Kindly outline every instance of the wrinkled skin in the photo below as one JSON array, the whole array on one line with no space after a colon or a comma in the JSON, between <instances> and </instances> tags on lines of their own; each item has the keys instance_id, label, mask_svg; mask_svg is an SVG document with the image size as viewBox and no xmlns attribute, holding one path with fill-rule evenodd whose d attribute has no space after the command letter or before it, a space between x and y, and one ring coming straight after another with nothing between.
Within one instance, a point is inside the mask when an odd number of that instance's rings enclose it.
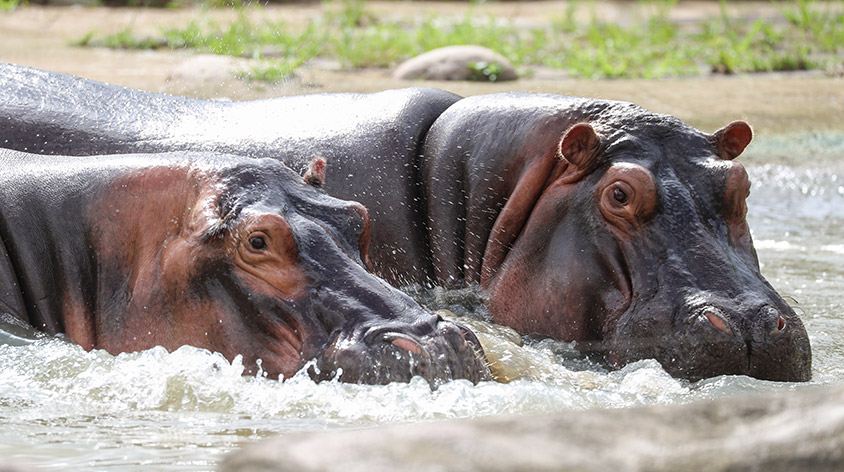
<instances>
[{"instance_id":1,"label":"wrinkled skin","mask_svg":"<svg viewBox=\"0 0 844 472\"><path fill-rule=\"evenodd\" d=\"M320 95L238 103L202 101L126 90L80 79L12 66L0 66L0 119L11 124L0 132L7 146L47 153L89 153L189 149L224 149L252 155L274 155L300 168L303 149L327 156L342 169L328 174L326 190L333 195L359 201L373 210L372 266L392 283L420 282L456 286L478 283L488 296L493 319L528 334L578 341L582 348L599 352L614 367L643 358L656 358L674 375L694 379L723 374L746 374L773 380L809 380L811 373L811 350L801 321L762 276L745 221L746 175L740 163L731 161L751 139L742 126L708 136L670 117L653 114L631 104L531 94L498 94L464 99L430 90L407 90L368 95ZM616 188L622 191L624 204L612 203ZM373 159L346 158L362 154Z\"/></svg>"},{"instance_id":2,"label":"wrinkled skin","mask_svg":"<svg viewBox=\"0 0 844 472\"><path fill-rule=\"evenodd\" d=\"M487 374L475 336L463 328L440 319L366 270L369 224L363 205L330 197L275 160L204 153L83 157L45 156L0 150L0 305L5 313L49 334L61 333L86 349L101 348L113 353L142 350L159 345L171 350L186 344L219 352L231 360L240 354L250 375L261 369L271 377L291 377L311 359L317 360L309 372L314 378L380 384L422 376L434 384L451 379L483 380ZM316 160L308 179L319 184L325 163Z\"/></svg>"}]
</instances>

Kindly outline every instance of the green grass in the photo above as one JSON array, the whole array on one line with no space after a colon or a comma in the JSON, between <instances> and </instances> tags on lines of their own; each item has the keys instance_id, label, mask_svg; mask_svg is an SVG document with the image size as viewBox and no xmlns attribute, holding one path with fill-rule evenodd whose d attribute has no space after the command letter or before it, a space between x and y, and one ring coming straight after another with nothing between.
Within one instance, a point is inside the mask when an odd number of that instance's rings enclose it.
<instances>
[{"instance_id":1,"label":"green grass","mask_svg":"<svg viewBox=\"0 0 844 472\"><path fill-rule=\"evenodd\" d=\"M279 82L291 77L294 73L304 62L299 59L285 60L287 59L279 59L275 60L263 60L248 70L237 75L244 80L274 83Z\"/></svg>"},{"instance_id":2,"label":"green grass","mask_svg":"<svg viewBox=\"0 0 844 472\"><path fill-rule=\"evenodd\" d=\"M11 11L15 9L22 4L23 4L23 0L0 0L0 12L5 11Z\"/></svg>"},{"instance_id":3,"label":"green grass","mask_svg":"<svg viewBox=\"0 0 844 472\"><path fill-rule=\"evenodd\" d=\"M322 37L313 24L299 32L293 32L282 23L269 23L255 24L242 14L235 21L225 26L209 23L205 24L195 21L191 22L184 28L165 29L162 34L168 48L177 49L194 49L215 54L245 57L261 58L267 56L276 56L291 60L296 59L302 63L319 54L322 48Z\"/></svg>"},{"instance_id":4,"label":"green grass","mask_svg":"<svg viewBox=\"0 0 844 472\"><path fill-rule=\"evenodd\" d=\"M244 13L231 23L223 25L196 20L183 27L163 30L157 37L137 36L130 29L102 37L90 33L77 41L78 45L134 49L190 49L218 54L261 59L261 63L243 77L251 80L272 81L282 80L303 64L317 56L334 59L346 68L389 67L405 59L439 47L464 44L485 46L503 55L523 71L538 66L564 70L573 77L598 78L655 78L698 75L708 73L735 73L816 69L841 62L844 51L844 12L831 10L811 0L794 0L780 3L781 20L773 21L760 19L752 22L729 17L722 2L721 16L693 25L678 25L668 18L677 0L651 0L643 3L646 13L624 25L607 22L593 14L590 21L577 21L577 11L590 5L570 2L563 13L542 25L530 27L516 26L508 19L484 18L470 13L462 18L432 17L414 20L397 20L378 17L369 12L361 0L325 2L323 17L304 25L252 20ZM500 72L475 66L477 79L495 80Z\"/></svg>"},{"instance_id":5,"label":"green grass","mask_svg":"<svg viewBox=\"0 0 844 472\"><path fill-rule=\"evenodd\" d=\"M650 18L644 23L644 27L623 27L593 19L589 24L573 33L571 40L559 43L563 45L557 54L545 58L544 65L567 70L576 76L591 78L615 78L630 77L657 78L675 75L693 75L698 73L699 67L696 61L696 54L687 47L677 47L685 41L679 38L680 34L678 27L660 16Z\"/></svg>"}]
</instances>

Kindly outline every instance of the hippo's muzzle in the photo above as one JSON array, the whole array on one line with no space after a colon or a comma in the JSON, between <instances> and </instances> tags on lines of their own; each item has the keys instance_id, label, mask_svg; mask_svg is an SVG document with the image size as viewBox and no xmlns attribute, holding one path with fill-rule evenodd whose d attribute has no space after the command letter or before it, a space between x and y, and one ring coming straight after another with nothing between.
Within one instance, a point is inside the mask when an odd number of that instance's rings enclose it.
<instances>
[{"instance_id":1,"label":"hippo's muzzle","mask_svg":"<svg viewBox=\"0 0 844 472\"><path fill-rule=\"evenodd\" d=\"M393 382L407 382L416 375L422 377L434 386L455 379L466 379L476 383L490 378L479 341L471 331L460 325L436 318L421 325L430 325L430 330L421 329L420 324L376 326L350 333L341 333L334 338L317 361L316 368L311 373L315 380L328 380L336 378L344 382L372 384L385 384Z\"/></svg>"},{"instance_id":2,"label":"hippo's muzzle","mask_svg":"<svg viewBox=\"0 0 844 472\"><path fill-rule=\"evenodd\" d=\"M739 297L734 300L711 296L696 296L694 302L682 304L683 308L675 316L671 327L666 326L656 320L666 318L643 316L648 307L640 307L639 316L628 316L626 322L620 321L615 339L610 345L608 358L613 365L620 366L640 359L655 358L673 375L694 381L720 375L746 375L765 380L784 381L808 381L811 377L811 349L806 332L798 316L784 303L780 306L775 302Z\"/></svg>"},{"instance_id":3,"label":"hippo's muzzle","mask_svg":"<svg viewBox=\"0 0 844 472\"><path fill-rule=\"evenodd\" d=\"M811 355L808 337L800 320L790 308L780 309L769 303L753 304L749 309L741 311L710 305L701 308L698 316L705 320L708 328L713 328L724 341L736 346L737 358L737 374L743 374L764 380L787 381L808 381L811 377Z\"/></svg>"}]
</instances>

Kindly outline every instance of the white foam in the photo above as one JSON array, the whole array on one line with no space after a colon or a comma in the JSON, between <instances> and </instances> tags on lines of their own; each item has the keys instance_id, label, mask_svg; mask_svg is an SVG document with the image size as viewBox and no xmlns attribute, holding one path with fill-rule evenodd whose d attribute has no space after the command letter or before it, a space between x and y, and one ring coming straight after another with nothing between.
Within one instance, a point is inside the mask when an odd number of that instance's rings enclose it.
<instances>
[{"instance_id":1,"label":"white foam","mask_svg":"<svg viewBox=\"0 0 844 472\"><path fill-rule=\"evenodd\" d=\"M763 239L754 241L754 245L757 250L790 251L804 251L805 247L793 244L787 241Z\"/></svg>"},{"instance_id":2,"label":"white foam","mask_svg":"<svg viewBox=\"0 0 844 472\"><path fill-rule=\"evenodd\" d=\"M838 254L844 254L844 244L833 244L831 245L827 245L821 246L821 249L825 251L832 252Z\"/></svg>"}]
</instances>

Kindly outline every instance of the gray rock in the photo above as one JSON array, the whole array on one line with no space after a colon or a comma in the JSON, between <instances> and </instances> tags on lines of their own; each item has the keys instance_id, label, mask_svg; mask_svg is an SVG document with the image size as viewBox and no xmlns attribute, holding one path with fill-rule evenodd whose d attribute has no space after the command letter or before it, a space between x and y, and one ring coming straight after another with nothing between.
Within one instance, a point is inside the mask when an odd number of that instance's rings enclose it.
<instances>
[{"instance_id":1,"label":"gray rock","mask_svg":"<svg viewBox=\"0 0 844 472\"><path fill-rule=\"evenodd\" d=\"M220 466L220 472L292 471L564 471L737 471L742 470L775 471L844 471L844 386L839 385L769 394L721 398L684 405L658 406L611 410L594 410L538 416L502 417L392 426L366 430L287 434L252 445L227 457Z\"/></svg>"},{"instance_id":2,"label":"gray rock","mask_svg":"<svg viewBox=\"0 0 844 472\"><path fill-rule=\"evenodd\" d=\"M433 50L410 59L399 65L393 73L393 77L398 79L419 80L460 80L505 81L514 80L518 77L511 63L504 57L490 49L478 46L465 45L445 47Z\"/></svg>"},{"instance_id":3,"label":"gray rock","mask_svg":"<svg viewBox=\"0 0 844 472\"><path fill-rule=\"evenodd\" d=\"M19 465L8 463L4 464L0 462L0 472L25 472L32 469L26 469Z\"/></svg>"}]
</instances>

